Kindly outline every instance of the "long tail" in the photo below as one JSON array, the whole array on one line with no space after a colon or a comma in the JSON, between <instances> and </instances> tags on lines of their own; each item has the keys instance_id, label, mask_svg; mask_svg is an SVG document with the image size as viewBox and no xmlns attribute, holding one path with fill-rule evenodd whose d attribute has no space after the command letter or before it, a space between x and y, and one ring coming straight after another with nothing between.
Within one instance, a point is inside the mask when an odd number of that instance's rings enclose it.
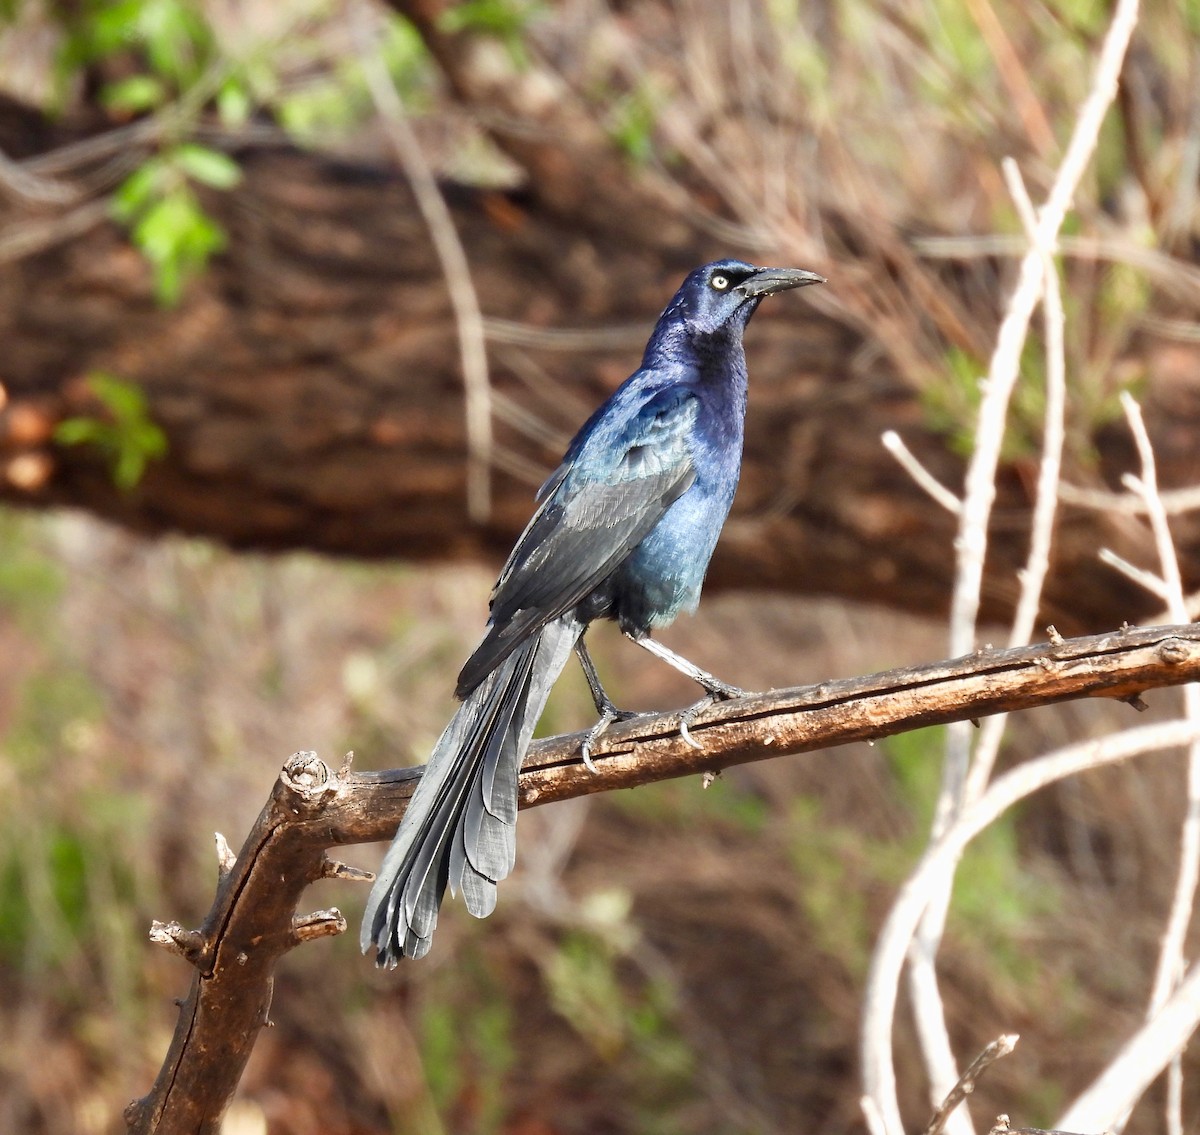
<instances>
[{"instance_id":1,"label":"long tail","mask_svg":"<svg viewBox=\"0 0 1200 1135\"><path fill-rule=\"evenodd\" d=\"M519 767L551 688L569 658L583 628L573 616L564 616L546 625L486 676L467 696L436 744L369 895L360 937L362 952L377 948L377 965L393 968L401 957L421 958L428 952L446 886L462 894L470 914L485 918L496 906L496 883L510 873L515 861L515 831Z\"/></svg>"}]
</instances>

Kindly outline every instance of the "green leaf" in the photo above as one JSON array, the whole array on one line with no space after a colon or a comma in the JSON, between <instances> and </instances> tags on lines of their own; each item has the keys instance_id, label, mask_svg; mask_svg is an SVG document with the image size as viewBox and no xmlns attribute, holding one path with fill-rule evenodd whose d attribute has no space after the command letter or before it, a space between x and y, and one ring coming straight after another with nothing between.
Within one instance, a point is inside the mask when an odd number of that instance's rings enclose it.
<instances>
[{"instance_id":1,"label":"green leaf","mask_svg":"<svg viewBox=\"0 0 1200 1135\"><path fill-rule=\"evenodd\" d=\"M112 200L113 213L117 219L125 223L131 223L163 190L165 168L161 158L151 158L135 171L115 190Z\"/></svg>"},{"instance_id":2,"label":"green leaf","mask_svg":"<svg viewBox=\"0 0 1200 1135\"><path fill-rule=\"evenodd\" d=\"M311 84L287 93L280 98L276 110L280 124L290 134L302 140L316 140L321 134L351 127L361 112L363 101L348 85L337 81L325 81Z\"/></svg>"},{"instance_id":3,"label":"green leaf","mask_svg":"<svg viewBox=\"0 0 1200 1135\"><path fill-rule=\"evenodd\" d=\"M639 164L645 164L653 155L656 114L655 102L652 92L645 88L632 92L613 107L609 134L630 159Z\"/></svg>"},{"instance_id":4,"label":"green leaf","mask_svg":"<svg viewBox=\"0 0 1200 1135\"><path fill-rule=\"evenodd\" d=\"M185 186L181 186L147 209L133 229L133 240L155 267L157 296L164 305L176 303L187 280L202 269L211 255L225 247L226 237L220 226L203 212L191 191Z\"/></svg>"},{"instance_id":5,"label":"green leaf","mask_svg":"<svg viewBox=\"0 0 1200 1135\"><path fill-rule=\"evenodd\" d=\"M160 265L173 258L176 249L186 229L192 222L193 211L187 199L187 195L175 192L163 197L146 209L135 226L133 236L136 243L146 256L154 263Z\"/></svg>"},{"instance_id":6,"label":"green leaf","mask_svg":"<svg viewBox=\"0 0 1200 1135\"><path fill-rule=\"evenodd\" d=\"M115 0L111 3L99 6L91 17L90 24L84 23L79 29L78 35L81 40L89 38L88 51L82 61L92 61L124 49L136 39L138 22L144 0Z\"/></svg>"},{"instance_id":7,"label":"green leaf","mask_svg":"<svg viewBox=\"0 0 1200 1135\"><path fill-rule=\"evenodd\" d=\"M90 376L88 382L89 387L101 402L109 409L118 420L126 421L144 417L147 407L145 396L142 390L135 385L105 372L97 372Z\"/></svg>"},{"instance_id":8,"label":"green leaf","mask_svg":"<svg viewBox=\"0 0 1200 1135\"><path fill-rule=\"evenodd\" d=\"M252 101L249 93L243 84L234 79L229 79L221 85L216 97L217 110L222 124L228 128L234 128L244 125L249 119L252 109Z\"/></svg>"},{"instance_id":9,"label":"green leaf","mask_svg":"<svg viewBox=\"0 0 1200 1135\"><path fill-rule=\"evenodd\" d=\"M531 7L512 0L467 0L446 10L441 22L446 31L471 30L494 35L507 39L519 35L528 21Z\"/></svg>"},{"instance_id":10,"label":"green leaf","mask_svg":"<svg viewBox=\"0 0 1200 1135\"><path fill-rule=\"evenodd\" d=\"M107 85L101 96L101 102L110 110L132 114L150 110L161 105L167 97L167 90L164 84L156 77L144 74L131 76L123 80Z\"/></svg>"},{"instance_id":11,"label":"green leaf","mask_svg":"<svg viewBox=\"0 0 1200 1135\"><path fill-rule=\"evenodd\" d=\"M159 74L172 79L182 88L197 80L214 52L215 42L211 28L196 6L186 0L143 0L138 21L138 32L152 66Z\"/></svg>"},{"instance_id":12,"label":"green leaf","mask_svg":"<svg viewBox=\"0 0 1200 1135\"><path fill-rule=\"evenodd\" d=\"M166 433L148 416L148 405L144 392L134 384L107 373L99 372L89 376L88 385L106 412L104 416L68 418L59 424L54 433L55 440L64 445L93 445L107 456L111 464L114 483L124 491L131 489L141 480L149 461L162 457L168 448Z\"/></svg>"},{"instance_id":13,"label":"green leaf","mask_svg":"<svg viewBox=\"0 0 1200 1135\"><path fill-rule=\"evenodd\" d=\"M172 307L178 303L182 295L185 280L181 262L176 258L160 260L155 266L155 295L159 304L164 307Z\"/></svg>"},{"instance_id":14,"label":"green leaf","mask_svg":"<svg viewBox=\"0 0 1200 1135\"><path fill-rule=\"evenodd\" d=\"M211 254L222 250L227 243L224 230L195 204L188 224L181 233L177 253L189 271L201 268Z\"/></svg>"},{"instance_id":15,"label":"green leaf","mask_svg":"<svg viewBox=\"0 0 1200 1135\"><path fill-rule=\"evenodd\" d=\"M65 445L74 445L99 442L105 435L104 423L89 418L73 417L62 421L54 428L53 437L56 442Z\"/></svg>"},{"instance_id":16,"label":"green leaf","mask_svg":"<svg viewBox=\"0 0 1200 1135\"><path fill-rule=\"evenodd\" d=\"M168 306L177 302L188 279L203 269L212 254L226 247L226 236L223 229L205 213L187 179L225 190L240 181L241 170L229 156L198 144L183 143L151 160L125 180L114 194L112 204L114 217L130 227L132 240L154 268L156 293L160 303Z\"/></svg>"},{"instance_id":17,"label":"green leaf","mask_svg":"<svg viewBox=\"0 0 1200 1135\"><path fill-rule=\"evenodd\" d=\"M147 455L134 448L127 448L121 450L117 455L113 470L113 480L117 487L125 492L131 489L140 481L147 463Z\"/></svg>"},{"instance_id":18,"label":"green leaf","mask_svg":"<svg viewBox=\"0 0 1200 1135\"><path fill-rule=\"evenodd\" d=\"M147 458L157 458L165 456L168 447L166 435L159 426L148 419L135 423L129 430L130 441L135 444L139 452L143 453Z\"/></svg>"},{"instance_id":19,"label":"green leaf","mask_svg":"<svg viewBox=\"0 0 1200 1135\"><path fill-rule=\"evenodd\" d=\"M441 26L448 32L470 31L495 37L504 44L516 66L523 69L528 65L528 60L524 37L527 27L540 12L540 5L534 0L467 0L446 10L440 19Z\"/></svg>"},{"instance_id":20,"label":"green leaf","mask_svg":"<svg viewBox=\"0 0 1200 1135\"><path fill-rule=\"evenodd\" d=\"M185 143L177 147L170 157L194 180L217 189L230 189L241 180L241 170L237 163L224 153L193 143Z\"/></svg>"}]
</instances>

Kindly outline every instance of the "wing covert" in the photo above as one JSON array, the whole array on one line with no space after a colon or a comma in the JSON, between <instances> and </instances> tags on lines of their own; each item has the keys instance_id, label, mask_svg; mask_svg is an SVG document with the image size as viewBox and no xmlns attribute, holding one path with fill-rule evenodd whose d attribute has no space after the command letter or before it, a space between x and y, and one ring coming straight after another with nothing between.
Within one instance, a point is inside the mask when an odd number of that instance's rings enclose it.
<instances>
[{"instance_id":1,"label":"wing covert","mask_svg":"<svg viewBox=\"0 0 1200 1135\"><path fill-rule=\"evenodd\" d=\"M617 568L655 526L672 503L695 481L695 469L687 438L699 412L699 398L685 388L674 387L652 393L629 412L595 421L582 444L573 443L563 463L543 487L541 504L518 541L493 590L491 628L483 643L464 667L459 682L460 696L532 632L579 604Z\"/></svg>"}]
</instances>

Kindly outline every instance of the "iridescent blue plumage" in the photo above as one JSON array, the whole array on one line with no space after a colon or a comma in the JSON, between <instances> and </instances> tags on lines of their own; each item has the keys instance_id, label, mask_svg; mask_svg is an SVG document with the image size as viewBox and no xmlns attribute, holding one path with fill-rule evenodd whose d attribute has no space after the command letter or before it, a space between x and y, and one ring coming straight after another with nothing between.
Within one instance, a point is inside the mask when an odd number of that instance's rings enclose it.
<instances>
[{"instance_id":1,"label":"iridescent blue plumage","mask_svg":"<svg viewBox=\"0 0 1200 1135\"><path fill-rule=\"evenodd\" d=\"M793 269L758 268L738 260L721 260L692 271L663 312L648 342L641 366L586 422L537 496L539 507L519 539L494 589L487 635L460 672L457 691L463 703L435 747L368 900L360 942L364 951L375 947L379 965L394 965L400 956L420 957L428 950L445 886L463 893L469 911L482 918L495 907L495 883L510 872L514 858L519 764L552 685L574 648L579 651L601 718L588 743L618 714L603 691L581 641L588 624L598 618L614 619L628 636L684 671L717 697L734 690L649 639L649 631L696 607L707 567L737 487L748 383L741 335L765 295L824 281L815 274Z\"/></svg>"}]
</instances>

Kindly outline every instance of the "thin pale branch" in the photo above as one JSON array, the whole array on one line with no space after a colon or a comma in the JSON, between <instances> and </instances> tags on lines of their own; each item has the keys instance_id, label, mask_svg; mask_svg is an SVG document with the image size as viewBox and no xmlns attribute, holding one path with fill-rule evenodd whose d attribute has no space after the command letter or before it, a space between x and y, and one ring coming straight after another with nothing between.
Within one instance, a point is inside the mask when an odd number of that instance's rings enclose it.
<instances>
[{"instance_id":1,"label":"thin pale branch","mask_svg":"<svg viewBox=\"0 0 1200 1135\"><path fill-rule=\"evenodd\" d=\"M360 61L367 84L386 129L387 138L407 176L441 265L455 317L465 393L468 452L468 513L473 521L484 524L489 518L491 506L490 476L493 437L491 395L483 317L465 250L435 176L377 48L365 31L367 15L360 4L354 13L361 40Z\"/></svg>"},{"instance_id":2,"label":"thin pale branch","mask_svg":"<svg viewBox=\"0 0 1200 1135\"><path fill-rule=\"evenodd\" d=\"M950 651L956 655L973 648L981 600L988 525L996 495L996 481L1009 406L1032 316L1043 292L1047 266L1077 187L1092 157L1103 120L1116 94L1121 67L1138 17L1138 0L1119 0L1099 57L1090 92L1078 114L1072 136L1045 203L1038 213L1029 249L1021 261L1018 280L1001 325L983 389L972 454L966 474L956 542L956 570L950 610ZM958 1076L946 1026L934 967L951 893L955 864L948 858L942 876L932 881L924 916L918 921L910 951L909 980L918 1037L933 1093L942 1095ZM972 741L969 730L961 724L947 730L945 756L932 829L933 838L939 838L970 800L968 783ZM965 1109L952 1117L954 1135L965 1135L974 1130ZM884 1103L879 1110L893 1135L899 1135L898 1117Z\"/></svg>"},{"instance_id":3,"label":"thin pale branch","mask_svg":"<svg viewBox=\"0 0 1200 1135\"><path fill-rule=\"evenodd\" d=\"M928 904L929 891L949 865L957 861L968 844L1020 800L1045 787L1079 773L1148 753L1190 744L1200 737L1200 726L1188 721L1180 720L1123 731L1110 736L1069 746L1024 764L999 777L981 798L968 806L926 854L899 893L880 936L868 978L862 1054L865 1081L890 1131L903 1132L890 1045L900 978L909 943ZM1078 1122L1086 1129L1093 1125L1073 1113L1059 1125L1067 1128ZM1102 1131L1106 1124L1100 1121L1095 1127Z\"/></svg>"},{"instance_id":4,"label":"thin pale branch","mask_svg":"<svg viewBox=\"0 0 1200 1135\"><path fill-rule=\"evenodd\" d=\"M1127 1113L1174 1057L1181 1052L1200 1023L1200 965L1194 965L1155 1016L1144 1024L1103 1072L1075 1101L1059 1121L1059 1126L1076 1130L1108 1131L1122 1115Z\"/></svg>"},{"instance_id":5,"label":"thin pale branch","mask_svg":"<svg viewBox=\"0 0 1200 1135\"><path fill-rule=\"evenodd\" d=\"M1127 493L1117 493L1060 483L1060 498L1064 503L1079 507L1132 515L1144 515L1147 511L1145 503L1140 499ZM1200 509L1200 487L1193 487L1174 490L1159 490L1160 502L1168 515L1177 515Z\"/></svg>"},{"instance_id":6,"label":"thin pale branch","mask_svg":"<svg viewBox=\"0 0 1200 1135\"><path fill-rule=\"evenodd\" d=\"M1033 634L1049 567L1057 512L1058 492L1065 438L1066 386L1065 361L1065 319L1060 284L1051 246L1039 247L1043 257L1044 302L1042 306L1045 332L1046 385L1043 438L1026 566L1018 573L1020 592L1009 635L1010 647L1028 642ZM991 777L1006 725L1004 714L987 719L979 735L965 787L965 801L980 797ZM1017 165L1008 159L1002 164L1005 178L1030 241L1038 241L1037 215Z\"/></svg>"},{"instance_id":7,"label":"thin pale branch","mask_svg":"<svg viewBox=\"0 0 1200 1135\"><path fill-rule=\"evenodd\" d=\"M1001 1113L988 1135L1078 1135L1080 1134L1056 1129L1045 1129L1030 1127L1012 1127L1009 1120L1009 1116Z\"/></svg>"},{"instance_id":8,"label":"thin pale branch","mask_svg":"<svg viewBox=\"0 0 1200 1135\"><path fill-rule=\"evenodd\" d=\"M1107 548L1101 548L1097 554L1099 560L1115 569L1132 581L1156 597L1165 601L1168 597L1167 587L1160 578L1151 572L1136 566Z\"/></svg>"},{"instance_id":9,"label":"thin pale branch","mask_svg":"<svg viewBox=\"0 0 1200 1135\"><path fill-rule=\"evenodd\" d=\"M1200 874L1200 742L1190 745L1186 781L1187 806L1181 830L1178 873L1147 1010L1150 1021L1161 1011L1184 969L1184 946L1193 911ZM1143 498L1155 542L1169 610L1173 618L1182 621L1190 618L1177 555L1165 508L1159 494L1156 465L1152 446L1138 403L1125 391L1120 399L1140 457L1142 475L1129 486ZM1171 1061L1168 1077L1167 1129L1174 1135L1182 1133L1182 1070L1177 1057ZM1190 684L1182 689L1186 719L1200 723L1200 688ZM1126 1116L1116 1125L1123 1128Z\"/></svg>"},{"instance_id":10,"label":"thin pale branch","mask_svg":"<svg viewBox=\"0 0 1200 1135\"><path fill-rule=\"evenodd\" d=\"M922 490L932 499L952 515L958 516L961 511L961 502L956 495L933 476L905 444L896 431L890 430L881 435L881 443Z\"/></svg>"},{"instance_id":11,"label":"thin pale branch","mask_svg":"<svg viewBox=\"0 0 1200 1135\"><path fill-rule=\"evenodd\" d=\"M1154 537L1170 612L1173 618L1184 621L1188 618L1186 601L1175 544L1171 535L1166 511L1158 490L1156 465L1152 446L1138 403L1126 392L1121 393L1121 403L1137 447L1142 470L1140 478L1128 478L1130 488L1142 497Z\"/></svg>"},{"instance_id":12,"label":"thin pale branch","mask_svg":"<svg viewBox=\"0 0 1200 1135\"><path fill-rule=\"evenodd\" d=\"M1065 318L1060 284L1051 245L1037 244L1043 263L1043 309L1046 373L1042 447L1031 527L1030 546L1025 567L1021 575L1021 591L1009 638L1009 646L1016 646L1028 641L1034 630L1045 580L1048 574L1057 511L1058 491L1065 440L1066 395ZM1005 162L1004 170L1013 198L1018 202L1023 220L1032 239L1039 239L1035 213L1016 163ZM1171 621L1186 622L1186 616Z\"/></svg>"},{"instance_id":13,"label":"thin pale branch","mask_svg":"<svg viewBox=\"0 0 1200 1135\"><path fill-rule=\"evenodd\" d=\"M1087 262L1106 261L1130 266L1145 274L1152 283L1174 298L1194 303L1200 296L1200 271L1187 262L1156 249L1136 244L1133 240L1091 236L1064 236L1057 241L1059 250L1066 258ZM931 259L969 259L1002 257L1017 258L1026 252L1028 244L1021 236L1007 234L986 234L982 235L915 237L912 242L913 249L922 256ZM1143 318L1148 326L1156 327L1163 333L1169 333L1172 324L1178 322L1180 329L1195 325L1182 321L1160 321L1161 317L1148 316Z\"/></svg>"},{"instance_id":14,"label":"thin pale branch","mask_svg":"<svg viewBox=\"0 0 1200 1135\"><path fill-rule=\"evenodd\" d=\"M960 531L959 561L962 575L952 604L952 648L969 649L975 626L986 541L986 522L995 493L995 474L999 461L1005 414L1032 315L1042 291L1044 260L1043 248L1054 246L1078 185L1094 151L1101 125L1116 92L1119 74L1138 15L1138 0L1120 0L1103 45L1091 90L1079 113L1068 149L1038 219L1038 239L1021 260L1018 283L999 333L980 409L981 428L967 476L966 506Z\"/></svg>"}]
</instances>

